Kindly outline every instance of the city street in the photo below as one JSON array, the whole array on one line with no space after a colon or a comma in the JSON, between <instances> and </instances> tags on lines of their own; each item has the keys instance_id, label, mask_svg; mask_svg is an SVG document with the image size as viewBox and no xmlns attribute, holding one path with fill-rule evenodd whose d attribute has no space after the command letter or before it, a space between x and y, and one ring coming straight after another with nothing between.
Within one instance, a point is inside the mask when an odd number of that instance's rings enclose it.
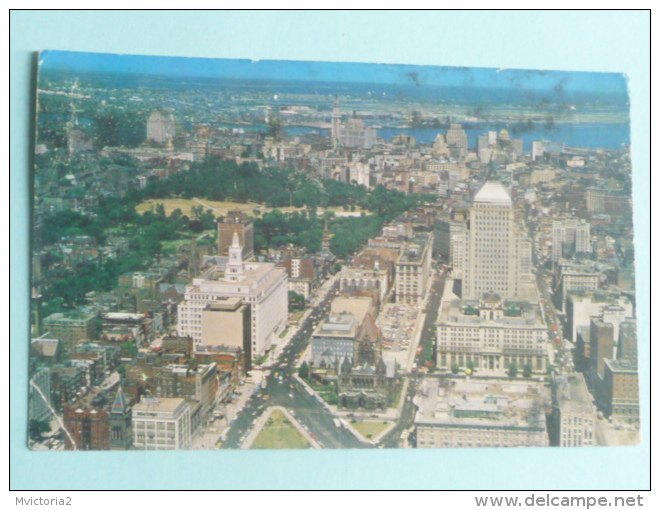
<instances>
[{"instance_id":1,"label":"city street","mask_svg":"<svg viewBox=\"0 0 660 510\"><path fill-rule=\"evenodd\" d=\"M336 427L333 416L317 396L293 377L300 357L309 344L311 335L318 323L326 318L330 309L330 302L337 295L336 282L333 287L306 318L299 329L282 349L279 357L268 365L269 374L266 378L265 388L256 389L254 394L246 403L229 425L229 429L223 433L221 448L241 448L260 415L270 406L281 406L288 410L313 438L324 448L371 448L372 446L357 439L354 434L342 427ZM387 447L396 447L403 431L412 425L415 411L412 400L416 390L415 377L410 377L399 421L385 436L381 443ZM434 325L446 278L443 273L432 285L431 294L427 301L425 320L422 328L420 344L434 338Z\"/></svg>"},{"instance_id":2,"label":"city street","mask_svg":"<svg viewBox=\"0 0 660 510\"><path fill-rule=\"evenodd\" d=\"M419 356L416 357L416 372L407 375L409 382L407 392L399 420L395 427L381 440L381 444L388 448L398 448L403 431L411 427L414 420L416 409L411 400L414 396L416 391L418 378L420 377L419 372L422 363ZM427 301L427 305L424 311L425 315L425 319L419 343L420 347L430 340L435 340L435 323L437 319L438 311L443 293L446 280L446 273L442 272L433 283L430 296Z\"/></svg>"},{"instance_id":3,"label":"city street","mask_svg":"<svg viewBox=\"0 0 660 510\"><path fill-rule=\"evenodd\" d=\"M270 374L266 379L266 387L256 392L230 424L229 430L223 433L224 439L222 448L240 448L256 420L267 407L279 405L287 409L320 445L325 448L365 448L370 446L360 442L350 431L335 426L332 414L293 377L297 361L309 343L314 327L328 315L331 300L337 295L334 287L310 314L288 344L284 347L278 359L269 366Z\"/></svg>"}]
</instances>

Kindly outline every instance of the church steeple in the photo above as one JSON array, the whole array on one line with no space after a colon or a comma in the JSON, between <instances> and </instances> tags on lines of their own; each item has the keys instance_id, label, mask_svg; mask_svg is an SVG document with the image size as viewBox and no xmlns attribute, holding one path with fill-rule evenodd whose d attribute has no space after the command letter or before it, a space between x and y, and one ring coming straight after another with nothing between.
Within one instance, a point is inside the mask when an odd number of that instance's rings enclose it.
<instances>
[{"instance_id":1,"label":"church steeple","mask_svg":"<svg viewBox=\"0 0 660 510\"><path fill-rule=\"evenodd\" d=\"M115 397L115 399L111 409L111 414L125 414L127 407L127 403L126 398L123 392L121 385L120 385Z\"/></svg>"},{"instance_id":2,"label":"church steeple","mask_svg":"<svg viewBox=\"0 0 660 510\"><path fill-rule=\"evenodd\" d=\"M230 281L237 281L242 279L244 272L243 251L238 234L234 232L231 245L228 250L229 254L229 261L226 268L226 278Z\"/></svg>"},{"instance_id":3,"label":"church steeple","mask_svg":"<svg viewBox=\"0 0 660 510\"><path fill-rule=\"evenodd\" d=\"M118 389L113 403L110 409L109 422L110 431L109 444L111 450L125 450L129 448L132 442L131 424L132 420L132 414L131 409L120 385Z\"/></svg>"}]
</instances>

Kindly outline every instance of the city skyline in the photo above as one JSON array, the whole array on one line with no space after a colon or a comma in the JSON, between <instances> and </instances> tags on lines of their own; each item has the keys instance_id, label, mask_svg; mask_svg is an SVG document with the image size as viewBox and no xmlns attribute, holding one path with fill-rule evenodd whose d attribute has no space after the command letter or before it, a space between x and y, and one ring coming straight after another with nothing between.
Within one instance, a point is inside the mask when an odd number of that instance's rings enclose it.
<instances>
[{"instance_id":1,"label":"city skyline","mask_svg":"<svg viewBox=\"0 0 660 510\"><path fill-rule=\"evenodd\" d=\"M627 95L627 83L624 75L616 73L521 69L488 68L440 66L416 66L408 64L387 64L253 60L246 60L156 56L120 55L57 51L40 52L39 67L44 70L88 71L127 74L151 74L176 77L229 78L234 80L326 82L411 85L510 88L555 91L555 93L585 91L592 93L605 92Z\"/></svg>"},{"instance_id":2,"label":"city skyline","mask_svg":"<svg viewBox=\"0 0 660 510\"><path fill-rule=\"evenodd\" d=\"M31 447L38 449L398 448L636 444L639 430L634 289L629 138L626 84L624 75L328 63L217 61L42 52L38 84L32 310ZM594 396L578 413L564 403L572 394ZM568 428L566 414L575 412L575 420L588 416L588 428ZM488 82L492 89L507 88L482 102L477 94ZM181 64L167 77L155 75L175 62ZM460 383L463 402L448 389ZM610 102L601 99L613 90L620 97ZM390 89L376 93L373 79ZM200 84L197 77L226 80ZM442 95L451 87L466 93ZM322 88L332 74L334 88Z\"/></svg>"}]
</instances>

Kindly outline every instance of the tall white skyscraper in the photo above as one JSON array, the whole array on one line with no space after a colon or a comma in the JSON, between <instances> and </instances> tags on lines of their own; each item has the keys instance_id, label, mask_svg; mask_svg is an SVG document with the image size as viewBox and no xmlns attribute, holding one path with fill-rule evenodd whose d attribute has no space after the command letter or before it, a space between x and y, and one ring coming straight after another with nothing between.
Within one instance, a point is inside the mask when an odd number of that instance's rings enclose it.
<instances>
[{"instance_id":1,"label":"tall white skyscraper","mask_svg":"<svg viewBox=\"0 0 660 510\"><path fill-rule=\"evenodd\" d=\"M463 297L469 299L482 299L485 294L496 293L503 299L517 298L518 290L516 272L518 255L514 224L514 214L512 201L508 192L500 182L487 181L476 195L470 210L469 238L467 271L465 272Z\"/></svg>"},{"instance_id":2,"label":"tall white skyscraper","mask_svg":"<svg viewBox=\"0 0 660 510\"><path fill-rule=\"evenodd\" d=\"M147 139L152 140L158 143L165 143L169 142L174 138L175 132L175 123L174 116L171 110L165 109L152 111L147 123Z\"/></svg>"}]
</instances>

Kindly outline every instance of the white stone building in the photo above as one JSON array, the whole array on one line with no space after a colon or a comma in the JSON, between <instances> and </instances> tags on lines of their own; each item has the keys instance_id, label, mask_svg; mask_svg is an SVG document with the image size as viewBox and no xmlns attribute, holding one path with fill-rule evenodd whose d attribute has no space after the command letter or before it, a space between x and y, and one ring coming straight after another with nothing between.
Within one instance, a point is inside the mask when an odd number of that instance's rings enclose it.
<instances>
[{"instance_id":1,"label":"white stone building","mask_svg":"<svg viewBox=\"0 0 660 510\"><path fill-rule=\"evenodd\" d=\"M152 450L175 450L190 449L192 442L193 427L191 416L191 406L182 398L143 398L141 402L133 406L132 411L133 445L135 449Z\"/></svg>"},{"instance_id":2,"label":"white stone building","mask_svg":"<svg viewBox=\"0 0 660 510\"><path fill-rule=\"evenodd\" d=\"M517 244L513 205L508 192L500 182L487 181L476 195L470 209L470 220L468 254L468 262L463 283L464 288L463 297L469 299L480 299L485 295L495 293L503 299L518 298L517 257Z\"/></svg>"},{"instance_id":3,"label":"white stone building","mask_svg":"<svg viewBox=\"0 0 660 510\"><path fill-rule=\"evenodd\" d=\"M174 138L175 132L175 123L174 116L171 110L165 110L155 110L150 116L147 123L147 139L159 143L168 143Z\"/></svg>"},{"instance_id":4,"label":"white stone building","mask_svg":"<svg viewBox=\"0 0 660 510\"><path fill-rule=\"evenodd\" d=\"M437 344L436 348L438 368L448 370L455 364L460 368L467 368L470 363L478 370L493 370L505 373L514 362L521 371L526 365L530 365L533 372L545 374L548 364L548 338L547 327L543 320L539 306L534 304L514 302L501 302L493 296L481 302L453 300L443 302L440 308L437 323Z\"/></svg>"},{"instance_id":5,"label":"white stone building","mask_svg":"<svg viewBox=\"0 0 660 510\"><path fill-rule=\"evenodd\" d=\"M251 306L252 332L251 353L253 357L263 355L268 348L277 341L279 334L286 328L288 313L288 287L286 270L271 263L244 262L242 258L242 249L236 233L232 245L229 249L229 259L226 266L214 266L186 286L185 296L178 309L178 335L192 337L196 346L202 344L202 312L208 304L229 298L241 298L244 303Z\"/></svg>"}]
</instances>

